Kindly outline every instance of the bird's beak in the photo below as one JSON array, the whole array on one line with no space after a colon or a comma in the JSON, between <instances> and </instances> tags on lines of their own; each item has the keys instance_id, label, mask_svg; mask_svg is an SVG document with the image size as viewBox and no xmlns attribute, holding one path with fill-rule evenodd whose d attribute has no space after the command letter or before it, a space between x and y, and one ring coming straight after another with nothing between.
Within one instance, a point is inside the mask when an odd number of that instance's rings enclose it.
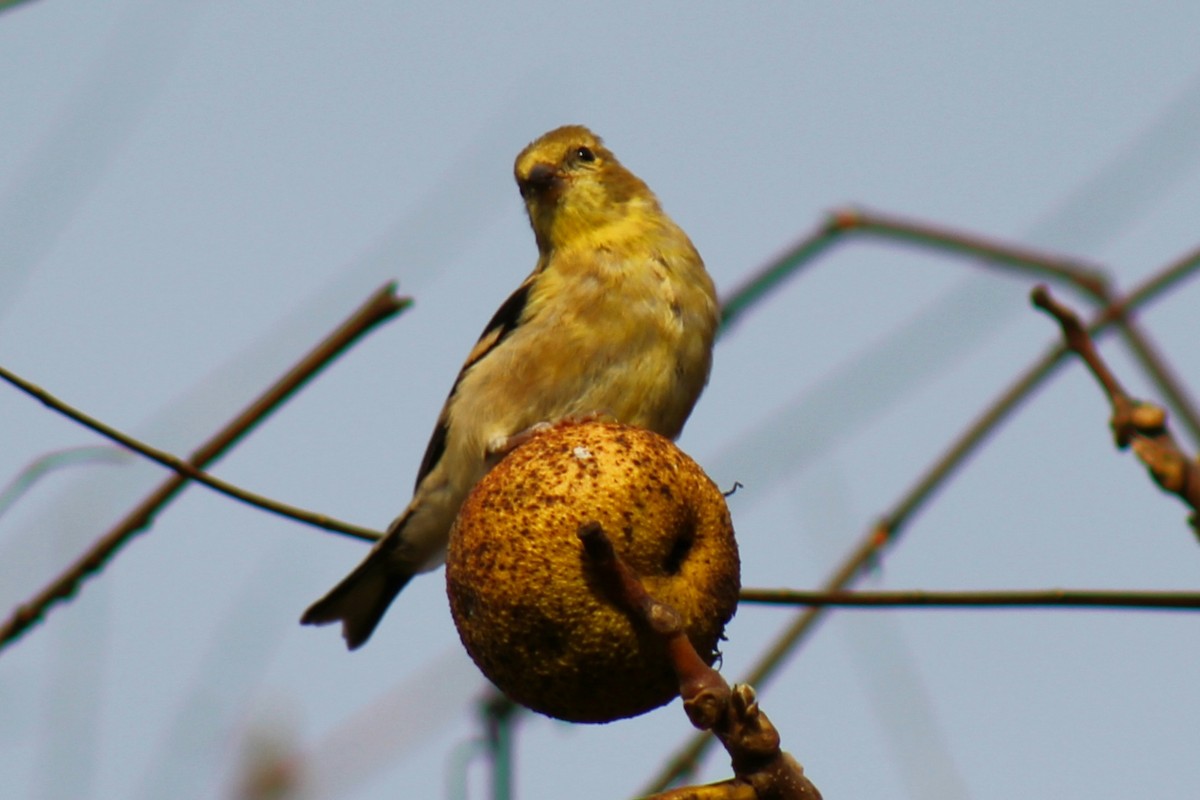
<instances>
[{"instance_id":1,"label":"bird's beak","mask_svg":"<svg viewBox=\"0 0 1200 800\"><path fill-rule=\"evenodd\" d=\"M520 194L527 199L534 195L543 196L551 192L561 184L561 176L553 165L542 163L537 163L529 171L528 175L518 181Z\"/></svg>"}]
</instances>

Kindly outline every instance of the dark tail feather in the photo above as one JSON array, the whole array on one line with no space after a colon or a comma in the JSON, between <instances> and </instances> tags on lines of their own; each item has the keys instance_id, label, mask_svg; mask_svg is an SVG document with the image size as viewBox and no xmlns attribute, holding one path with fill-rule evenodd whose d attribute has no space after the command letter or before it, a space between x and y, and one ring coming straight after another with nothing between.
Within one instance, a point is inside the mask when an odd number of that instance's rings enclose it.
<instances>
[{"instance_id":1,"label":"dark tail feather","mask_svg":"<svg viewBox=\"0 0 1200 800\"><path fill-rule=\"evenodd\" d=\"M308 625L324 625L338 621L342 622L343 636L350 650L357 649L368 640L393 600L413 576L414 572L398 570L395 561L385 549L380 548L372 551L360 565L322 598L309 607L301 618L301 623Z\"/></svg>"}]
</instances>

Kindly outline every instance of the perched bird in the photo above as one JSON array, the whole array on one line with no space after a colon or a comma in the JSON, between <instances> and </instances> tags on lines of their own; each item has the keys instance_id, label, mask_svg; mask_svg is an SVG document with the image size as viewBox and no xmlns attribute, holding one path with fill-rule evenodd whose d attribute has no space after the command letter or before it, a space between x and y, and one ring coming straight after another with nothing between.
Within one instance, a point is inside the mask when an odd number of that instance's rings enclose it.
<instances>
[{"instance_id":1,"label":"perched bird","mask_svg":"<svg viewBox=\"0 0 1200 800\"><path fill-rule=\"evenodd\" d=\"M714 286L689 238L664 212L646 184L620 164L597 136L583 126L564 126L530 143L516 158L515 175L540 250L536 268L500 307L468 356L445 403L419 469L413 499L357 568L302 615L304 625L342 621L344 638L351 650L367 641L393 599L415 574L442 564L450 529L467 493L502 456L546 423L600 415L676 438L708 379L718 312Z\"/></svg>"}]
</instances>

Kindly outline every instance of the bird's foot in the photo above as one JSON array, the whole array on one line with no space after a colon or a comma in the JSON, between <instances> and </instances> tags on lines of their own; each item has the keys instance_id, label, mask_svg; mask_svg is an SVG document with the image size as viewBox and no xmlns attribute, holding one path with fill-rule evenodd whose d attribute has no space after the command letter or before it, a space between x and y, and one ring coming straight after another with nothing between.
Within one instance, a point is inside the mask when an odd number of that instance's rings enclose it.
<instances>
[{"instance_id":1,"label":"bird's foot","mask_svg":"<svg viewBox=\"0 0 1200 800\"><path fill-rule=\"evenodd\" d=\"M485 456L494 463L506 455L535 437L559 425L568 424L581 424L589 422L617 422L616 418L611 412L598 410L584 414L569 415L554 422L542 421L514 434L505 436L497 436L488 442Z\"/></svg>"},{"instance_id":2,"label":"bird's foot","mask_svg":"<svg viewBox=\"0 0 1200 800\"><path fill-rule=\"evenodd\" d=\"M504 436L497 436L488 442L486 450L486 458L494 460L498 460L529 440L553 427L552 423L542 421L535 424L515 434Z\"/></svg>"},{"instance_id":3,"label":"bird's foot","mask_svg":"<svg viewBox=\"0 0 1200 800\"><path fill-rule=\"evenodd\" d=\"M595 410L588 413L575 415L570 415L560 420L560 423L577 424L582 424L592 422L617 423L619 420L611 411L605 410Z\"/></svg>"}]
</instances>

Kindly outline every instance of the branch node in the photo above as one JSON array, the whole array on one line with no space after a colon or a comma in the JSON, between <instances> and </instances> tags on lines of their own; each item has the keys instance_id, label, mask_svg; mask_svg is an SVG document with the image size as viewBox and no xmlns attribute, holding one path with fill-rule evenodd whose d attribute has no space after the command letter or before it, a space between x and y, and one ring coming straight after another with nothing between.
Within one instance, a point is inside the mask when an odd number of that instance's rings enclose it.
<instances>
[{"instance_id":1,"label":"branch node","mask_svg":"<svg viewBox=\"0 0 1200 800\"><path fill-rule=\"evenodd\" d=\"M829 213L826 224L826 229L835 232L845 232L861 226L864 216L860 208L847 206L833 210Z\"/></svg>"},{"instance_id":2,"label":"branch node","mask_svg":"<svg viewBox=\"0 0 1200 800\"><path fill-rule=\"evenodd\" d=\"M1200 465L1183 453L1167 426L1167 412L1155 404L1131 398L1101 356L1089 333L1072 310L1054 300L1046 286L1038 285L1031 293L1033 304L1052 315L1059 322L1067 347L1084 361L1104 390L1110 402L1111 410L1110 424L1117 448L1124 449L1131 446L1160 488L1179 497L1194 510L1200 509Z\"/></svg>"},{"instance_id":3,"label":"branch node","mask_svg":"<svg viewBox=\"0 0 1200 800\"><path fill-rule=\"evenodd\" d=\"M1165 431L1168 415L1164 408L1154 404L1140 401L1135 403L1130 413L1130 422L1141 434L1149 436L1159 436Z\"/></svg>"}]
</instances>

